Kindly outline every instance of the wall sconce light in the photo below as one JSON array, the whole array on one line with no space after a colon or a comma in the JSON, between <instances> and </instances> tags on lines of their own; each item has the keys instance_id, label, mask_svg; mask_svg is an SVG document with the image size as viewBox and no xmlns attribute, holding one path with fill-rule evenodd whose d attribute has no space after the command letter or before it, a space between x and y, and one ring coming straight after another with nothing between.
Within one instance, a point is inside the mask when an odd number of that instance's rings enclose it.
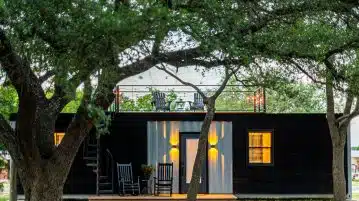
<instances>
[{"instance_id":1,"label":"wall sconce light","mask_svg":"<svg viewBox=\"0 0 359 201\"><path fill-rule=\"evenodd\" d=\"M171 145L171 148L178 148L178 146L176 145Z\"/></svg>"},{"instance_id":2,"label":"wall sconce light","mask_svg":"<svg viewBox=\"0 0 359 201\"><path fill-rule=\"evenodd\" d=\"M212 144L211 143L210 148L216 148L216 145Z\"/></svg>"}]
</instances>

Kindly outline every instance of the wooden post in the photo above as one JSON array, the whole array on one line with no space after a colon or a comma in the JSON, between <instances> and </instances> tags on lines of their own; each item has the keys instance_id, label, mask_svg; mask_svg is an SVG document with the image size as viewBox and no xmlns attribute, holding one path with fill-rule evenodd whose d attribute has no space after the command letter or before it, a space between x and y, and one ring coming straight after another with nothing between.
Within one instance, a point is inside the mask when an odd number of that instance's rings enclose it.
<instances>
[{"instance_id":1,"label":"wooden post","mask_svg":"<svg viewBox=\"0 0 359 201\"><path fill-rule=\"evenodd\" d=\"M116 107L115 112L118 113L119 111L120 97L120 93L119 95L120 91L119 86L116 86L116 90L115 101L115 105Z\"/></svg>"},{"instance_id":2,"label":"wooden post","mask_svg":"<svg viewBox=\"0 0 359 201\"><path fill-rule=\"evenodd\" d=\"M96 173L96 193L99 197L100 191L99 193L100 189L99 185L100 181L100 170L101 172L100 167L100 138L98 138L97 141L97 148L96 146L97 153L97 157L96 155L97 160L96 163L97 161L96 168L97 166Z\"/></svg>"},{"instance_id":3,"label":"wooden post","mask_svg":"<svg viewBox=\"0 0 359 201\"><path fill-rule=\"evenodd\" d=\"M12 159L10 159L10 200L8 201L17 201L17 184L16 169L15 165Z\"/></svg>"},{"instance_id":4,"label":"wooden post","mask_svg":"<svg viewBox=\"0 0 359 201\"><path fill-rule=\"evenodd\" d=\"M263 111L266 112L266 92L264 87L263 90Z\"/></svg>"},{"instance_id":5,"label":"wooden post","mask_svg":"<svg viewBox=\"0 0 359 201\"><path fill-rule=\"evenodd\" d=\"M256 97L256 93L254 92L253 98L254 112L256 112L256 103L257 105Z\"/></svg>"}]
</instances>

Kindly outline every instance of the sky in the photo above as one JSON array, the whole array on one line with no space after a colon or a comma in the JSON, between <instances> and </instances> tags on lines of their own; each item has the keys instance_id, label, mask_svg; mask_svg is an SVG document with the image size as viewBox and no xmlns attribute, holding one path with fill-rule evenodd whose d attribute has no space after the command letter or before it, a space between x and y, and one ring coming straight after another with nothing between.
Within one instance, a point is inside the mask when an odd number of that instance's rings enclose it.
<instances>
[{"instance_id":1,"label":"sky","mask_svg":"<svg viewBox=\"0 0 359 201\"><path fill-rule=\"evenodd\" d=\"M120 86L120 90L122 90L124 95L134 99L137 96L142 96L148 93L150 85L181 85L183 86L153 86L155 88L161 91L165 91L170 90L174 88L177 94L184 100L189 100L193 99L194 89L190 87L184 86L180 82L165 72L154 67L142 73L128 78L118 83ZM203 77L201 73L204 68L200 68L196 71L195 67L186 67L181 69L180 67L176 75L185 81L197 85L217 85L221 82L222 74L221 69L217 68L205 72ZM214 87L199 86L199 88L203 90ZM148 85L146 86L122 86L124 85ZM132 91L142 91L139 93L127 92ZM180 91L186 91L182 93Z\"/></svg>"}]
</instances>

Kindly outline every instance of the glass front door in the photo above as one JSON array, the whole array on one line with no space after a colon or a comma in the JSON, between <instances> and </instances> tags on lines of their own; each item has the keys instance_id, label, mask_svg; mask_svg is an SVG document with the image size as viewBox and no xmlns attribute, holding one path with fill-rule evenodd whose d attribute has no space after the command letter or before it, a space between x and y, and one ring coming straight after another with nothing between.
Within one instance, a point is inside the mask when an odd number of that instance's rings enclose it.
<instances>
[{"instance_id":1,"label":"glass front door","mask_svg":"<svg viewBox=\"0 0 359 201\"><path fill-rule=\"evenodd\" d=\"M180 178L181 193L187 193L189 185L191 181L193 169L197 152L199 137L199 133L180 133L181 137L180 145L181 143L180 152L180 156L181 154L180 161L181 166L180 175L181 180ZM206 154L206 158L205 162L202 167L202 170L200 180L200 189L199 193L206 193L207 191L207 152Z\"/></svg>"}]
</instances>

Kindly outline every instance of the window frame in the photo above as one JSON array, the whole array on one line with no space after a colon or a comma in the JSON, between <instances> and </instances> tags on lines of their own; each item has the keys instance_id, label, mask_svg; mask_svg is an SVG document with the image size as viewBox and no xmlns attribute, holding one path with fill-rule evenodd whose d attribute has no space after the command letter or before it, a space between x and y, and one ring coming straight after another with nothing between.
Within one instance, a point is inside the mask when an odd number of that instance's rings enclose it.
<instances>
[{"instance_id":1,"label":"window frame","mask_svg":"<svg viewBox=\"0 0 359 201\"><path fill-rule=\"evenodd\" d=\"M62 140L65 135L65 132L54 132L54 145L57 146L60 144ZM56 145L56 139L57 135L62 135L62 137L58 145L57 143Z\"/></svg>"},{"instance_id":2,"label":"window frame","mask_svg":"<svg viewBox=\"0 0 359 201\"><path fill-rule=\"evenodd\" d=\"M274 141L274 129L247 129L246 136L246 160L247 166L274 166L274 146L275 148ZM269 163L250 163L249 158L249 152L250 148L249 143L249 134L252 133L264 133L267 132L271 133L271 145L270 150L271 162Z\"/></svg>"}]
</instances>

